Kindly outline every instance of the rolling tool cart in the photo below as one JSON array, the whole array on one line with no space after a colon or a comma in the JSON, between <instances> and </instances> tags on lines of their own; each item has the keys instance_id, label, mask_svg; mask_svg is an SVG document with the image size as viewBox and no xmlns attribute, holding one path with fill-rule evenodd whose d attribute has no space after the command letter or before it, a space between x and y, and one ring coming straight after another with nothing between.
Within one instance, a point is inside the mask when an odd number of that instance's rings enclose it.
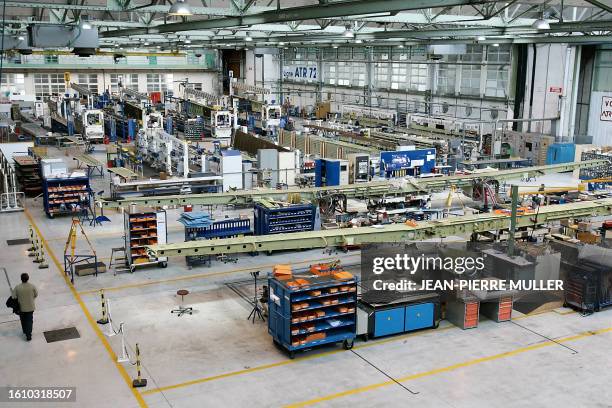
<instances>
[{"instance_id":1,"label":"rolling tool cart","mask_svg":"<svg viewBox=\"0 0 612 408\"><path fill-rule=\"evenodd\" d=\"M56 215L75 214L80 216L84 215L87 216L91 210L91 200L92 192L89 182L89 177L49 177L43 178L43 200L45 212L50 219Z\"/></svg>"},{"instance_id":2,"label":"rolling tool cart","mask_svg":"<svg viewBox=\"0 0 612 408\"><path fill-rule=\"evenodd\" d=\"M147 245L167 244L167 220L166 211L140 208L130 208L124 214L125 242L127 265L133 273L136 267L141 266L156 264L164 268L167 267L167 257L150 258L146 250Z\"/></svg>"},{"instance_id":3,"label":"rolling tool cart","mask_svg":"<svg viewBox=\"0 0 612 408\"><path fill-rule=\"evenodd\" d=\"M329 275L321 276L304 275L304 278L294 277L287 279L280 279L273 277L269 277L269 296L268 303L269 309L268 330L276 345L288 351L290 358L294 358L296 351L310 349L319 345L342 342L345 349L351 349L356 335L356 315L357 291L356 278L345 272L340 272Z\"/></svg>"}]
</instances>

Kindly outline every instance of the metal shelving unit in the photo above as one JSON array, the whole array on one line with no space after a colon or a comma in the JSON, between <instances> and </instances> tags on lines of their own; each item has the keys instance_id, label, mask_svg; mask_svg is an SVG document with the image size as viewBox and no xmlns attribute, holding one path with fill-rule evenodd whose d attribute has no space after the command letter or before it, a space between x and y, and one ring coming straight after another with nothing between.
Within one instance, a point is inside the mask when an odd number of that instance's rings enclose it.
<instances>
[{"instance_id":1,"label":"metal shelving unit","mask_svg":"<svg viewBox=\"0 0 612 408\"><path fill-rule=\"evenodd\" d=\"M325 276L308 276L304 278L297 278L293 280L280 280L273 277L268 278L270 287L268 331L272 335L274 343L288 351L290 357L294 359L295 351L308 349L321 345L342 342L345 349L352 348L356 332L357 283L355 278L345 279L335 279L333 275Z\"/></svg>"},{"instance_id":2,"label":"metal shelving unit","mask_svg":"<svg viewBox=\"0 0 612 408\"><path fill-rule=\"evenodd\" d=\"M162 267L167 267L167 257L150 258L147 253L146 246L151 245L163 244L167 242L167 218L165 210L139 209L134 208L129 210L124 213L126 259L127 265L132 273L138 266L157 264Z\"/></svg>"},{"instance_id":3,"label":"metal shelving unit","mask_svg":"<svg viewBox=\"0 0 612 408\"><path fill-rule=\"evenodd\" d=\"M57 215L72 214L81 215L85 212L91 211L90 207L92 194L88 177L49 177L43 179L43 200L45 212L50 219Z\"/></svg>"}]
</instances>

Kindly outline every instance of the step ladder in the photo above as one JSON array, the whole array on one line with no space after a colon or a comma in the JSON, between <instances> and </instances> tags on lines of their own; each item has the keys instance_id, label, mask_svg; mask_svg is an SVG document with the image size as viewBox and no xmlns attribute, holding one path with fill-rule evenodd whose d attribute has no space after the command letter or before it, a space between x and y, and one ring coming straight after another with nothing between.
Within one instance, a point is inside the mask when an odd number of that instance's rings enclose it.
<instances>
[{"instance_id":1,"label":"step ladder","mask_svg":"<svg viewBox=\"0 0 612 408\"><path fill-rule=\"evenodd\" d=\"M109 265L109 269L114 269L114 276L121 272L131 272L130 268L127 265L127 259L125 249L125 247L117 247L112 249Z\"/></svg>"}]
</instances>

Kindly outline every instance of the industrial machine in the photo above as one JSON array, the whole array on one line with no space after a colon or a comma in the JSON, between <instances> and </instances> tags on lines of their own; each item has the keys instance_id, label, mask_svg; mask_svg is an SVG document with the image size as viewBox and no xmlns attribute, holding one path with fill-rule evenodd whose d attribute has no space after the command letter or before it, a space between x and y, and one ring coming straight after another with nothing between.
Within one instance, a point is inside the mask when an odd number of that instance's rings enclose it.
<instances>
[{"instance_id":1,"label":"industrial machine","mask_svg":"<svg viewBox=\"0 0 612 408\"><path fill-rule=\"evenodd\" d=\"M349 163L347 160L335 159L317 159L315 162L315 187L349 185Z\"/></svg>"},{"instance_id":2,"label":"industrial machine","mask_svg":"<svg viewBox=\"0 0 612 408\"><path fill-rule=\"evenodd\" d=\"M364 182L369 181L370 173L370 159L369 155L365 154L348 154L349 170L349 184Z\"/></svg>"}]
</instances>

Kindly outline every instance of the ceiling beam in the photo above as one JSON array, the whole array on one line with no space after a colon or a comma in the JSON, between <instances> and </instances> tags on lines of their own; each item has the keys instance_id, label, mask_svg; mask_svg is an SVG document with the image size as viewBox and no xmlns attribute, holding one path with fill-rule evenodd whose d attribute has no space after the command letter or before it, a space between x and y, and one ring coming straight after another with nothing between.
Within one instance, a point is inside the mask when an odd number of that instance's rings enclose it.
<instances>
[{"instance_id":1,"label":"ceiling beam","mask_svg":"<svg viewBox=\"0 0 612 408\"><path fill-rule=\"evenodd\" d=\"M245 26L259 24L338 17L356 15L363 15L381 13L391 13L406 10L417 10L429 8L445 7L487 3L493 0L358 0L356 1L345 1L298 7L287 8L278 10L261 12L248 15L169 24L153 27L148 30L120 30L113 32L100 33L102 37L110 37L125 36L150 33L159 33Z\"/></svg>"},{"instance_id":2,"label":"ceiling beam","mask_svg":"<svg viewBox=\"0 0 612 408\"><path fill-rule=\"evenodd\" d=\"M584 0L587 2L610 13L612 13L612 0Z\"/></svg>"},{"instance_id":3,"label":"ceiling beam","mask_svg":"<svg viewBox=\"0 0 612 408\"><path fill-rule=\"evenodd\" d=\"M128 12L132 11L156 13L168 13L171 5L154 5L150 3L132 4L130 8L122 8L118 3L111 3L107 5L62 4L60 3L41 3L10 1L6 1L6 8L22 8L45 9L68 10L77 10L93 12L97 11L100 12ZM228 8L199 7L192 6L191 8L193 15L236 16L240 15L239 11L233 12ZM275 9L271 7L250 6L249 13L259 13Z\"/></svg>"}]
</instances>

